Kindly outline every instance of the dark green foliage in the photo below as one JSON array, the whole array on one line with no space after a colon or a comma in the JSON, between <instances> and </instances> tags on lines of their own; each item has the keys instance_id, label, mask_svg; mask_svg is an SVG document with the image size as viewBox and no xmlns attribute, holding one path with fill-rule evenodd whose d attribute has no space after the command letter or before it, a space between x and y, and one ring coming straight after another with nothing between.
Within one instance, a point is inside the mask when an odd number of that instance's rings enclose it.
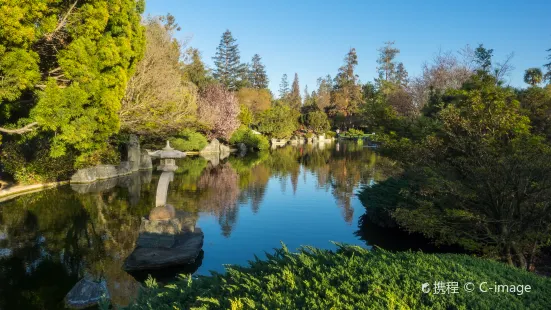
<instances>
[{"instance_id":1,"label":"dark green foliage","mask_svg":"<svg viewBox=\"0 0 551 310\"><path fill-rule=\"evenodd\" d=\"M244 143L249 149L260 150L266 150L270 147L268 139L264 136L259 134L254 134L253 131L245 126L241 126L238 130L234 132L229 142L232 144Z\"/></svg>"},{"instance_id":2,"label":"dark green foliage","mask_svg":"<svg viewBox=\"0 0 551 310\"><path fill-rule=\"evenodd\" d=\"M201 58L201 54L199 50L194 48L189 47L186 51L184 55L184 64L182 67L182 75L184 81L189 81L198 87L199 91L203 91L207 85L212 84L214 81L209 70L205 66Z\"/></svg>"},{"instance_id":3,"label":"dark green foliage","mask_svg":"<svg viewBox=\"0 0 551 310\"><path fill-rule=\"evenodd\" d=\"M170 139L171 146L175 149L181 151L198 151L203 149L208 143L207 138L202 134L198 132L189 129L185 129L177 136Z\"/></svg>"},{"instance_id":4,"label":"dark green foliage","mask_svg":"<svg viewBox=\"0 0 551 310\"><path fill-rule=\"evenodd\" d=\"M547 70L547 71L544 76L544 79L549 83L551 83L551 49L549 49L546 51L550 53L548 57L547 58L550 62L544 65L544 66Z\"/></svg>"},{"instance_id":5,"label":"dark green foliage","mask_svg":"<svg viewBox=\"0 0 551 310\"><path fill-rule=\"evenodd\" d=\"M514 308L545 309L551 304L551 280L509 267L503 264L463 255L449 254L427 254L411 252L392 253L381 250L370 251L359 247L337 245L337 252L306 247L296 253L290 253L285 246L263 260L255 259L248 267L230 266L224 275L215 273L211 276L197 279L183 278L175 284L160 288L153 279L148 281L149 288L145 289L136 303L126 309L355 309L510 309ZM530 285L532 290L521 295L506 293L466 293L461 287L468 282L479 283L484 282L501 284ZM457 294L424 294L421 290L422 283L428 283L432 286L435 281L457 281L460 289Z\"/></svg>"},{"instance_id":6,"label":"dark green foliage","mask_svg":"<svg viewBox=\"0 0 551 310\"><path fill-rule=\"evenodd\" d=\"M49 158L49 152L50 146L47 138L43 137L36 137L18 142L12 141L3 144L0 154L4 171L12 176L18 183L25 184L45 183L50 182L67 180L75 170L73 164L75 159L72 152L68 152L64 155L56 158Z\"/></svg>"},{"instance_id":7,"label":"dark green foliage","mask_svg":"<svg viewBox=\"0 0 551 310\"><path fill-rule=\"evenodd\" d=\"M257 54L255 54L252 59L252 61L249 72L249 79L250 83L253 88L261 89L268 88L269 79L268 78L264 64L261 63L261 57Z\"/></svg>"},{"instance_id":8,"label":"dark green foliage","mask_svg":"<svg viewBox=\"0 0 551 310\"><path fill-rule=\"evenodd\" d=\"M219 45L217 48L216 56L212 58L216 67L213 73L215 79L216 79L227 88L231 90L237 90L240 80L242 80L242 75L243 67L240 61L240 55L238 46L230 31L226 30L223 34Z\"/></svg>"},{"instance_id":9,"label":"dark green foliage","mask_svg":"<svg viewBox=\"0 0 551 310\"><path fill-rule=\"evenodd\" d=\"M302 104L302 100L300 92L299 80L298 75L299 74L295 73L294 79L292 84L290 93L288 95L288 100L291 107L297 110L299 110Z\"/></svg>"},{"instance_id":10,"label":"dark green foliage","mask_svg":"<svg viewBox=\"0 0 551 310\"><path fill-rule=\"evenodd\" d=\"M492 65L493 49L488 49L484 48L483 44L481 44L475 49L474 54L475 58L474 60L480 70L487 72L489 72L490 69Z\"/></svg>"},{"instance_id":11,"label":"dark green foliage","mask_svg":"<svg viewBox=\"0 0 551 310\"><path fill-rule=\"evenodd\" d=\"M319 111L315 111L307 114L306 119L306 125L312 130L316 133L320 134L330 129L330 125L327 116L324 112Z\"/></svg>"}]
</instances>

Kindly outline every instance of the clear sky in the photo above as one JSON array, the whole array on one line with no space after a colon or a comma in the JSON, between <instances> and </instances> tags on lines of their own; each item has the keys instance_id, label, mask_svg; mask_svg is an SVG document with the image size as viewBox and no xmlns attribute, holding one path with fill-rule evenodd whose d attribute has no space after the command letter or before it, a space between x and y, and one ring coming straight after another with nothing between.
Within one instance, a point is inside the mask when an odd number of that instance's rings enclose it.
<instances>
[{"instance_id":1,"label":"clear sky","mask_svg":"<svg viewBox=\"0 0 551 310\"><path fill-rule=\"evenodd\" d=\"M411 77L419 74L422 64L433 57L438 51L456 51L468 44L475 47L482 42L485 47L494 49L494 60L499 61L513 51L515 55L511 63L516 67L509 79L512 86L524 86L523 73L526 68L542 66L546 61L547 49L551 48L551 0L523 1L466 0L458 1L429 0L389 1L346 0L334 1L317 0L271 1L266 0L248 1L240 0L226 1L202 0L147 0L146 13L153 15L172 13L182 29L177 35L180 39L191 38L190 45L201 50L205 63L210 67L222 34L226 29L230 30L239 45L242 62L248 62L256 52L261 56L270 79L270 88L277 96L281 77L286 72L291 83L295 72L298 73L301 89L307 84L310 92L315 89L317 78L328 74L335 75L349 49L356 48L359 62L357 72L362 82L372 81L376 74L377 49L387 41L396 41L395 46L401 50L398 60L403 62Z\"/></svg>"}]
</instances>

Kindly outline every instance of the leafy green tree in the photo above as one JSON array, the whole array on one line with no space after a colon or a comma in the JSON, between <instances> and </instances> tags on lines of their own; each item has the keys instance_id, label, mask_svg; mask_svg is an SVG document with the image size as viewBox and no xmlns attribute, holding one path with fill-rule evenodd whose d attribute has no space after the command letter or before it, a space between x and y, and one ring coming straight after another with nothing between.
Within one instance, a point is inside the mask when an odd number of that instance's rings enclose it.
<instances>
[{"instance_id":1,"label":"leafy green tree","mask_svg":"<svg viewBox=\"0 0 551 310\"><path fill-rule=\"evenodd\" d=\"M457 243L471 250L480 251L491 257L502 259L512 265L531 270L541 248L549 244L549 234L551 230L551 207L548 202L551 197L551 148L541 137L530 134L530 120L520 112L519 103L514 92L499 85L495 76L481 71L460 89L448 91L446 100L448 104L435 116L440 124L435 133L427 136L419 143L408 143L412 156L404 157L406 170L407 190L401 190L401 198L395 209L391 207L391 213L398 223L410 231L417 231L444 243Z\"/></svg>"},{"instance_id":2,"label":"leafy green tree","mask_svg":"<svg viewBox=\"0 0 551 310\"><path fill-rule=\"evenodd\" d=\"M252 59L252 61L249 73L249 80L253 88L262 89L268 88L269 79L268 78L264 64L261 63L261 57L257 54L255 54Z\"/></svg>"},{"instance_id":3,"label":"leafy green tree","mask_svg":"<svg viewBox=\"0 0 551 310\"><path fill-rule=\"evenodd\" d=\"M140 15L144 8L144 1L124 0L118 2L95 0L90 2L70 1L46 1L24 2L10 0L3 2L0 8L0 19L4 22L0 34L0 73L4 78L0 93L0 99L6 110L20 110L15 115L28 114L17 119L8 118L4 124L28 125L13 133L23 133L37 126L42 130L54 133L50 155L54 157L62 156L70 146L79 151L78 163L83 163L97 158L96 154L106 148L108 138L119 130L118 114L127 83L138 61L143 56L144 38ZM21 110L21 102L25 102L25 108Z\"/></svg>"},{"instance_id":4,"label":"leafy green tree","mask_svg":"<svg viewBox=\"0 0 551 310\"><path fill-rule=\"evenodd\" d=\"M216 67L213 73L214 78L227 88L233 91L238 90L239 84L243 79L246 71L243 65L240 61L240 54L238 46L230 31L226 30L223 34L219 45L217 48L216 56L212 58Z\"/></svg>"},{"instance_id":5,"label":"leafy green tree","mask_svg":"<svg viewBox=\"0 0 551 310\"><path fill-rule=\"evenodd\" d=\"M535 86L541 83L543 79L543 74L540 68L530 68L525 71L524 78L524 82L532 86Z\"/></svg>"},{"instance_id":6,"label":"leafy green tree","mask_svg":"<svg viewBox=\"0 0 551 310\"><path fill-rule=\"evenodd\" d=\"M535 134L542 135L546 137L548 141L551 141L551 90L538 87L530 87L524 90L519 93L519 100L524 113L530 118L531 131Z\"/></svg>"},{"instance_id":7,"label":"leafy green tree","mask_svg":"<svg viewBox=\"0 0 551 310\"><path fill-rule=\"evenodd\" d=\"M327 116L324 112L320 111L315 111L307 114L307 126L316 133L320 134L325 132L330 129L330 126L329 121Z\"/></svg>"},{"instance_id":8,"label":"leafy green tree","mask_svg":"<svg viewBox=\"0 0 551 310\"><path fill-rule=\"evenodd\" d=\"M268 89L242 88L237 92L237 96L239 104L244 105L256 116L257 116L262 112L270 108L272 99L270 91Z\"/></svg>"},{"instance_id":9,"label":"leafy green tree","mask_svg":"<svg viewBox=\"0 0 551 310\"><path fill-rule=\"evenodd\" d=\"M200 91L204 90L206 86L214 82L210 70L207 69L201 58L201 54L199 50L191 47L185 51L184 56L184 60L182 66L182 77L184 81L190 82L196 85Z\"/></svg>"},{"instance_id":10,"label":"leafy green tree","mask_svg":"<svg viewBox=\"0 0 551 310\"><path fill-rule=\"evenodd\" d=\"M299 112L284 104L279 104L263 112L260 116L258 122L258 131L266 135L271 138L290 138L295 130L298 128L298 122Z\"/></svg>"},{"instance_id":11,"label":"leafy green tree","mask_svg":"<svg viewBox=\"0 0 551 310\"><path fill-rule=\"evenodd\" d=\"M286 99L288 96L290 92L288 79L287 74L283 74L280 85L279 94L279 98L282 99Z\"/></svg>"},{"instance_id":12,"label":"leafy green tree","mask_svg":"<svg viewBox=\"0 0 551 310\"><path fill-rule=\"evenodd\" d=\"M298 75L299 74L295 73L294 79L292 84L291 91L289 94L289 103L293 108L299 110L302 104L302 99L300 93L300 89Z\"/></svg>"}]
</instances>

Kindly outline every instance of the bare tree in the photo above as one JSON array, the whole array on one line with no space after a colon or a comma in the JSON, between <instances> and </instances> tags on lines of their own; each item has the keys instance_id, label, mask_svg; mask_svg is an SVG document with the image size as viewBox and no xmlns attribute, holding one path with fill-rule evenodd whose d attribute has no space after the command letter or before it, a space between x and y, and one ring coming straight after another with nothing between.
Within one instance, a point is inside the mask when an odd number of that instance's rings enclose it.
<instances>
[{"instance_id":1,"label":"bare tree","mask_svg":"<svg viewBox=\"0 0 551 310\"><path fill-rule=\"evenodd\" d=\"M414 104L419 110L427 102L429 95L430 89L441 91L451 88L456 89L460 88L464 82L466 82L473 73L473 70L471 66L472 62L468 60L471 49L466 48L458 53L464 56L464 62L460 61L453 52L440 52L436 54L430 63L424 63L422 70L422 75L412 79L408 87L408 92L411 96Z\"/></svg>"},{"instance_id":2,"label":"bare tree","mask_svg":"<svg viewBox=\"0 0 551 310\"><path fill-rule=\"evenodd\" d=\"M146 23L146 37L147 43L144 58L138 65L135 74L129 81L119 114L122 129L139 134L169 134L195 120L197 108L197 88L192 82L183 82L180 69L180 45L172 36L173 27L168 24L163 26L161 18L149 18Z\"/></svg>"}]
</instances>

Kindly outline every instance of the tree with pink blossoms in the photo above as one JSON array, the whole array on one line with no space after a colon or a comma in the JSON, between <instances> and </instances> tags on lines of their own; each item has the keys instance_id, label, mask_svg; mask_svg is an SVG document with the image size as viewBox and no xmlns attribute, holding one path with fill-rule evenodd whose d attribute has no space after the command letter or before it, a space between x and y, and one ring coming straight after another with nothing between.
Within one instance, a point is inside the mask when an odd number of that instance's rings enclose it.
<instances>
[{"instance_id":1,"label":"tree with pink blossoms","mask_svg":"<svg viewBox=\"0 0 551 310\"><path fill-rule=\"evenodd\" d=\"M240 112L240 108L236 96L231 92L219 84L208 85L201 93L199 101L198 112L199 121L205 126L207 136L209 139L218 138L229 140L232 134L240 125L238 118Z\"/></svg>"}]
</instances>

